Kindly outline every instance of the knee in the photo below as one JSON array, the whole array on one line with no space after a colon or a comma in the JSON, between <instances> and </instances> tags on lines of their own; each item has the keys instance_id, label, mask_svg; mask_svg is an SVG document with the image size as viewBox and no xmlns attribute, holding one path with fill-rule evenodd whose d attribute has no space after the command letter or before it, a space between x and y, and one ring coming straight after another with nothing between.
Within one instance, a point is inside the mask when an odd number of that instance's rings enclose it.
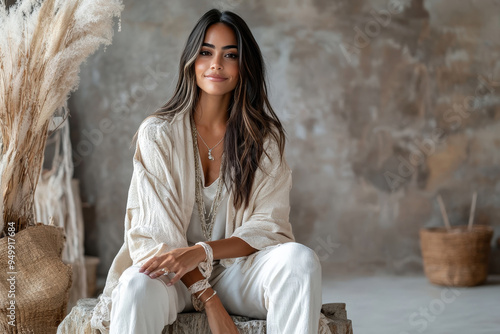
<instances>
[{"instance_id":1,"label":"knee","mask_svg":"<svg viewBox=\"0 0 500 334\"><path fill-rule=\"evenodd\" d=\"M312 249L302 244L295 242L290 242L283 244L279 247L280 253L278 256L283 260L283 264L288 267L291 271L306 274L310 274L314 275L319 273L321 276L321 264L317 255Z\"/></svg>"},{"instance_id":2,"label":"knee","mask_svg":"<svg viewBox=\"0 0 500 334\"><path fill-rule=\"evenodd\" d=\"M158 282L146 275L141 273L135 273L123 286L124 292L128 294L132 297L135 303L141 304L142 302L149 303L153 302L159 294L157 290L158 286L157 285Z\"/></svg>"},{"instance_id":3,"label":"knee","mask_svg":"<svg viewBox=\"0 0 500 334\"><path fill-rule=\"evenodd\" d=\"M267 287L269 295L269 300L272 304L279 300L283 294L288 295L292 294L297 298L310 298L310 295L321 296L321 265L318 257L314 251L308 247L302 244L294 242L288 242L277 247L276 259L275 266L278 262L277 268L272 268L274 269L269 277L269 283Z\"/></svg>"}]
</instances>

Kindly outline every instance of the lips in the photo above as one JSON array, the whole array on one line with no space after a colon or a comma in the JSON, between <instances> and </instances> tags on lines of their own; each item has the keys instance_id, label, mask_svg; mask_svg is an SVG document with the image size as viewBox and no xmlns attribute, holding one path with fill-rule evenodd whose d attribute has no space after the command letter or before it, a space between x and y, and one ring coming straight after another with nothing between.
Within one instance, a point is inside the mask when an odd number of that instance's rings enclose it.
<instances>
[{"instance_id":1,"label":"lips","mask_svg":"<svg viewBox=\"0 0 500 334\"><path fill-rule=\"evenodd\" d=\"M227 80L228 79L224 77L219 75L213 74L205 76L207 79L213 81L218 82Z\"/></svg>"}]
</instances>

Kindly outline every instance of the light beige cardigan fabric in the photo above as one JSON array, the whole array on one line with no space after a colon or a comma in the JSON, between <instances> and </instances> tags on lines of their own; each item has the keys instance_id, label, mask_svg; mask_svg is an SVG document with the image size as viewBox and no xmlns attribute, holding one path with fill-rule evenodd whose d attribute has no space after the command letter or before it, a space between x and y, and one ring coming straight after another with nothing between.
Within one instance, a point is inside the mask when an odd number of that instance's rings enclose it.
<instances>
[{"instance_id":1,"label":"light beige cardigan fabric","mask_svg":"<svg viewBox=\"0 0 500 334\"><path fill-rule=\"evenodd\" d=\"M189 112L175 115L171 122L154 118L150 118L143 122L139 128L137 144L133 162L134 169L129 191L126 210L124 243L115 258L110 268L103 293L99 297L99 301L93 312L91 323L92 327L108 334L111 305L111 293L117 285L120 275L131 265L142 264L152 257L180 247L188 247L186 235L195 200L195 180L193 144ZM289 195L292 185L292 172L285 160L280 160L278 147L274 140L267 138L264 146L272 161L264 153L260 162L264 173L260 168L256 171L248 208L235 210L232 190L229 194L226 219L226 238L239 237L253 247L259 250L295 240L289 220L290 207L289 202ZM237 261L245 261L242 271L246 271L251 264L257 252L249 256L233 259L224 259L219 262L227 268Z\"/></svg>"}]
</instances>

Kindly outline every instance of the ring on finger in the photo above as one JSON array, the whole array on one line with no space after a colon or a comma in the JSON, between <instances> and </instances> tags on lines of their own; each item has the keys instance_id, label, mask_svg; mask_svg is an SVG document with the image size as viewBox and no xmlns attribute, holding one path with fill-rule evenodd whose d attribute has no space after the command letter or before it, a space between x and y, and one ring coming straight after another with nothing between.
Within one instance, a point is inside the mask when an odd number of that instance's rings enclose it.
<instances>
[{"instance_id":1,"label":"ring on finger","mask_svg":"<svg viewBox=\"0 0 500 334\"><path fill-rule=\"evenodd\" d=\"M162 268L161 270L163 273L163 275L168 275L169 273L169 272L166 268Z\"/></svg>"}]
</instances>

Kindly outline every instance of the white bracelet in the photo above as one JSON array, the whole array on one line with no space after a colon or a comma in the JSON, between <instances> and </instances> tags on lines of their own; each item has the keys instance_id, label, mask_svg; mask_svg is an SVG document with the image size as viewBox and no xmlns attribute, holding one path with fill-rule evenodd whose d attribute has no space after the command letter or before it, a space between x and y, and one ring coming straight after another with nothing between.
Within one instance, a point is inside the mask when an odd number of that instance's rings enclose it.
<instances>
[{"instance_id":1,"label":"white bracelet","mask_svg":"<svg viewBox=\"0 0 500 334\"><path fill-rule=\"evenodd\" d=\"M203 279L191 285L188 289L191 293L191 294L195 294L195 293L207 288L211 287L207 279Z\"/></svg>"},{"instance_id":2,"label":"white bracelet","mask_svg":"<svg viewBox=\"0 0 500 334\"><path fill-rule=\"evenodd\" d=\"M214 290L214 293L209 297L205 300L204 304L205 304L213 297L218 293Z\"/></svg>"},{"instance_id":3,"label":"white bracelet","mask_svg":"<svg viewBox=\"0 0 500 334\"><path fill-rule=\"evenodd\" d=\"M200 271L205 278L209 278L211 275L213 268L213 251L211 247L211 246L204 242L198 242L194 245L200 245L204 248L206 255L206 260L202 262L198 265L198 267Z\"/></svg>"},{"instance_id":4,"label":"white bracelet","mask_svg":"<svg viewBox=\"0 0 500 334\"><path fill-rule=\"evenodd\" d=\"M190 296L192 297L192 304L196 311L203 311L205 308L206 303L212 298L215 296L216 292L215 289L213 294L204 301L206 302L202 302L200 298L201 296L206 290L197 298L195 295Z\"/></svg>"}]
</instances>

